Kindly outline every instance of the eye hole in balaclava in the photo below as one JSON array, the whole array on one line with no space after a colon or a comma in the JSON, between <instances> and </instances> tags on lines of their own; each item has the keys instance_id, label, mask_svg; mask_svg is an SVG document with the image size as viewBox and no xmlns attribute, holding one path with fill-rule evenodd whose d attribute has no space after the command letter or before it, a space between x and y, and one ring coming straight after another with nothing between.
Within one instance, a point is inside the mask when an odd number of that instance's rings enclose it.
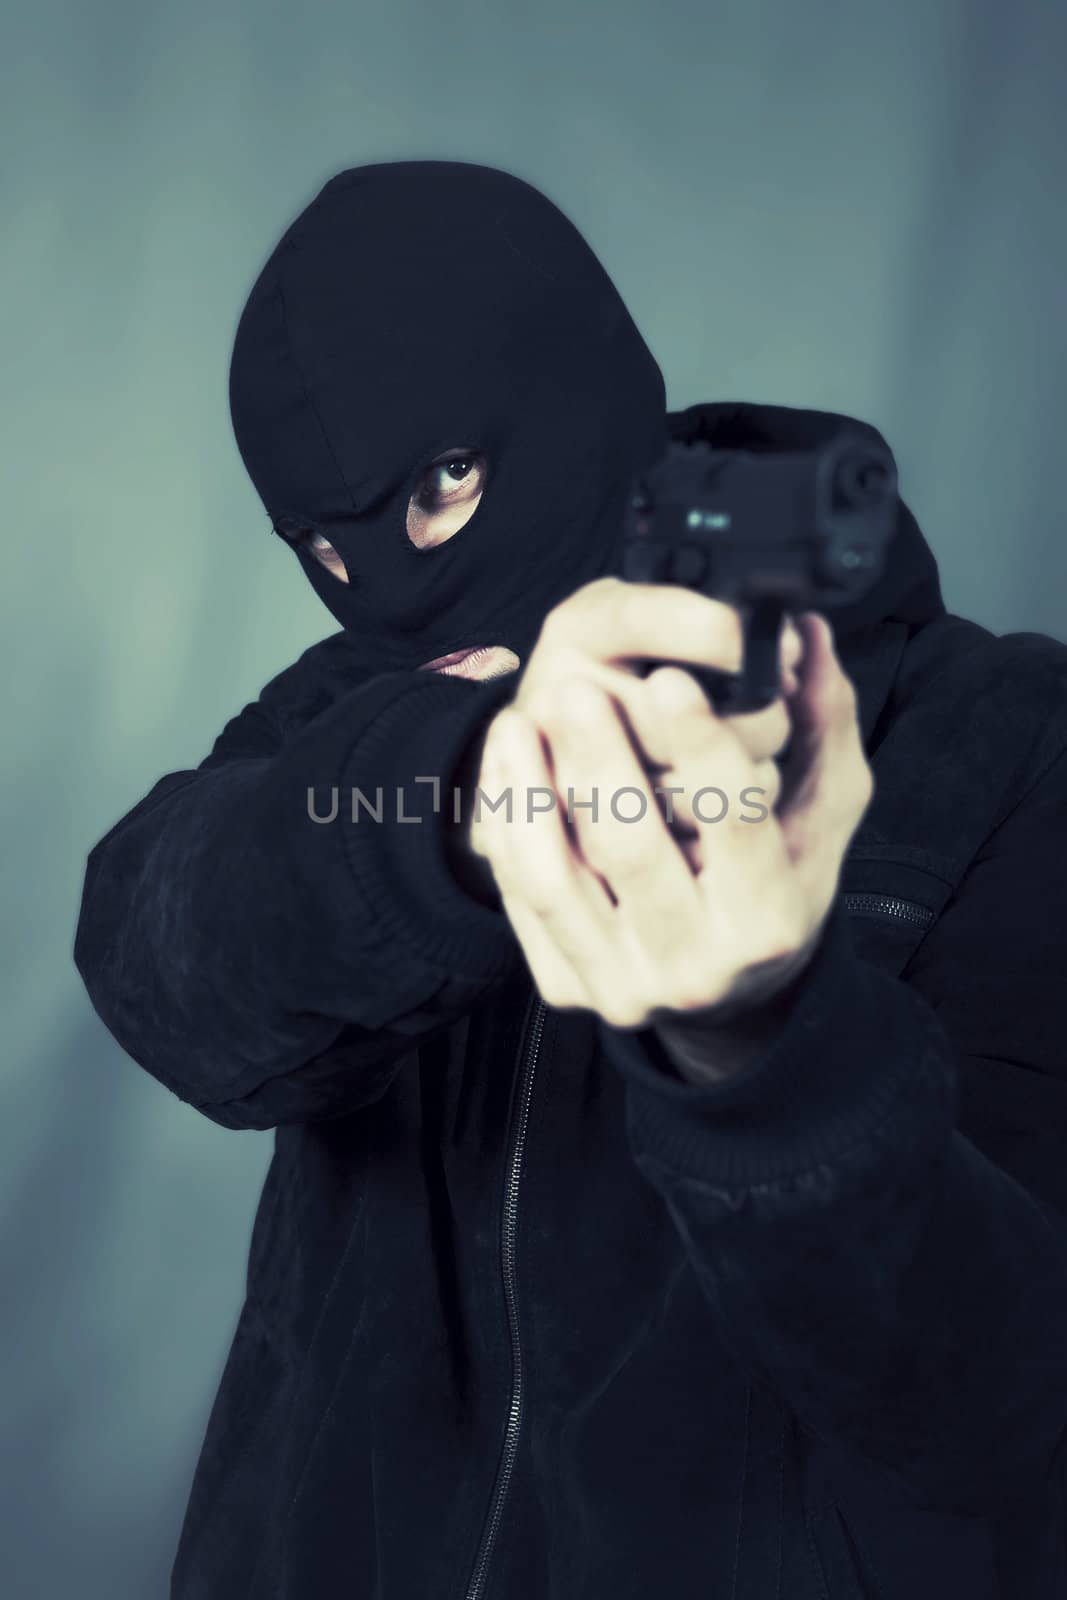
<instances>
[{"instance_id":1,"label":"eye hole in balaclava","mask_svg":"<svg viewBox=\"0 0 1067 1600\"><path fill-rule=\"evenodd\" d=\"M409 499L406 517L406 533L417 550L432 549L444 543L464 526L478 505L485 487L487 468L485 456L479 451L458 447L445 452L426 469L415 492ZM348 583L349 579L341 555L319 530L310 528L280 529L287 541L311 556L339 582Z\"/></svg>"},{"instance_id":2,"label":"eye hole in balaclava","mask_svg":"<svg viewBox=\"0 0 1067 1600\"><path fill-rule=\"evenodd\" d=\"M573 590L608 569L619 540L629 485L664 451L668 429L662 375L602 265L573 224L533 186L501 170L455 161L374 163L331 178L285 232L256 280L239 320L230 367L230 407L238 449L276 532L292 545L308 580L375 670L414 669L430 658L473 646L504 645L525 661L548 611Z\"/></svg>"}]
</instances>

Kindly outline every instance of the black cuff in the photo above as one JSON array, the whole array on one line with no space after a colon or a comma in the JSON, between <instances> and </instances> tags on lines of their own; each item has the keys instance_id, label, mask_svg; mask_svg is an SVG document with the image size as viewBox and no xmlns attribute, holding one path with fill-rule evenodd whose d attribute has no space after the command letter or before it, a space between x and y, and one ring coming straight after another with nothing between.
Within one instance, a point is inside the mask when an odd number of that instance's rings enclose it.
<instances>
[{"instance_id":1,"label":"black cuff","mask_svg":"<svg viewBox=\"0 0 1067 1600\"><path fill-rule=\"evenodd\" d=\"M925 1138L953 1119L953 1078L950 1047L932 1011L914 990L860 959L853 949L847 915L839 899L831 911L815 954L784 1009L780 1030L753 1064L717 1084L693 1085L675 1075L652 1029L624 1032L599 1023L606 1056L628 1081L627 1118L632 1147L673 1172L702 1181L742 1187L801 1173L863 1141L906 1095L910 1099L907 1120L923 1124Z\"/></svg>"},{"instance_id":2,"label":"black cuff","mask_svg":"<svg viewBox=\"0 0 1067 1600\"><path fill-rule=\"evenodd\" d=\"M504 974L514 958L515 939L505 913L481 905L460 887L447 864L445 833L453 815L453 786L464 753L495 712L513 696L515 684L511 674L480 683L426 674L426 681L405 689L362 733L347 762L342 781L342 822L348 863L375 918L377 936L386 944L397 939L422 960L450 975L487 980ZM352 821L352 789L360 789L367 803L356 806L358 820ZM381 821L374 820L377 807L379 788Z\"/></svg>"}]
</instances>

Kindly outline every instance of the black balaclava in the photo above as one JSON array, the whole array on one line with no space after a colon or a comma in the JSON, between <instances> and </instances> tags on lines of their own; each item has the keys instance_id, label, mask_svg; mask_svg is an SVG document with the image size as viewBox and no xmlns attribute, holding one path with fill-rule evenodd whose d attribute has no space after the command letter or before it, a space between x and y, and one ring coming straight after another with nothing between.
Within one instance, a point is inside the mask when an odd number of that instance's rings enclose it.
<instances>
[{"instance_id":1,"label":"black balaclava","mask_svg":"<svg viewBox=\"0 0 1067 1600\"><path fill-rule=\"evenodd\" d=\"M606 272L574 226L537 189L504 171L453 161L405 161L358 167L335 175L288 228L256 280L238 325L230 369L230 406L238 448L276 532L315 528L334 546L350 578L346 586L303 549L296 552L307 577L368 664L379 670L408 669L467 646L508 645L525 664L546 613L572 590L608 568L633 475L658 459L667 441L663 376ZM484 453L488 470L481 499L464 526L436 548L418 549L406 534L406 507L432 461L454 446Z\"/></svg>"}]
</instances>

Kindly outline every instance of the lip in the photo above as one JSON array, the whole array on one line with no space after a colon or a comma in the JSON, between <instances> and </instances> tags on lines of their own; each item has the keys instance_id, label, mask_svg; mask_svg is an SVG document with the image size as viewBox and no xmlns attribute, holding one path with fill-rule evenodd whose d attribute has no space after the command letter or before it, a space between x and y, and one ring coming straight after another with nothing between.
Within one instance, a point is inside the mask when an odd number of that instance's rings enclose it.
<instances>
[{"instance_id":1,"label":"lip","mask_svg":"<svg viewBox=\"0 0 1067 1600\"><path fill-rule=\"evenodd\" d=\"M418 670L435 670L456 665L477 654L484 654L491 647L470 647L441 656L423 664Z\"/></svg>"}]
</instances>

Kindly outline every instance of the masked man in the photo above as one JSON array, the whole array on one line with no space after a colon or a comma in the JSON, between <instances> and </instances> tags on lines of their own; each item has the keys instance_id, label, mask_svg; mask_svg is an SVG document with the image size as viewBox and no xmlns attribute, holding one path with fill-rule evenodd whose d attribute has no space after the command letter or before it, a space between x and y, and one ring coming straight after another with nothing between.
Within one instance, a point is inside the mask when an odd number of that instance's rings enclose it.
<instances>
[{"instance_id":1,"label":"masked man","mask_svg":"<svg viewBox=\"0 0 1067 1600\"><path fill-rule=\"evenodd\" d=\"M1050 1599L1067 1595L1067 1068L1062 997L1067 916L1067 648L1036 634L999 637L944 610L931 551L903 505L883 577L860 603L796 617L782 635L780 696L759 713L716 715L683 665L739 666L742 618L730 606L674 585L623 584L612 565L631 481L673 438L750 452L815 449L844 419L786 408L713 404L668 414L660 372L602 267L566 217L512 175L460 163L400 162L339 173L287 230L256 281L238 326L229 383L236 442L272 523L339 624L227 724L199 768L168 774L94 847L89 860L74 955L94 1005L124 1050L169 1089L223 1127L276 1130L251 1246L246 1296L206 1435L173 1571L174 1600L652 1600Z\"/></svg>"}]
</instances>

